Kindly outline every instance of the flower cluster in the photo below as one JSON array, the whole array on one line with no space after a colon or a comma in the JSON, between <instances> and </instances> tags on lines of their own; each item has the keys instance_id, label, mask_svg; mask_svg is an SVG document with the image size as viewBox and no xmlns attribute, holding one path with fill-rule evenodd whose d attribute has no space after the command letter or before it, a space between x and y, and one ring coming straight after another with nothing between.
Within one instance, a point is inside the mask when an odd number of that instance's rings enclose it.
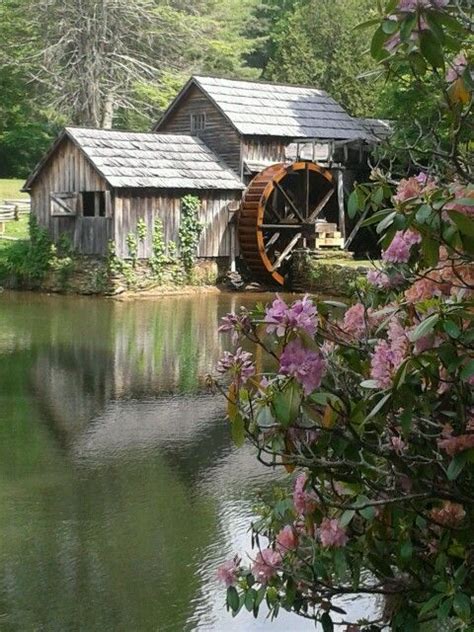
<instances>
[{"instance_id":1,"label":"flower cluster","mask_svg":"<svg viewBox=\"0 0 474 632\"><path fill-rule=\"evenodd\" d=\"M318 530L318 536L324 549L332 547L335 548L344 547L348 541L348 537L345 531L341 526L338 520L325 518L322 522Z\"/></svg>"},{"instance_id":2,"label":"flower cluster","mask_svg":"<svg viewBox=\"0 0 474 632\"><path fill-rule=\"evenodd\" d=\"M312 393L321 383L326 364L321 353L309 349L304 346L300 339L294 339L289 342L284 349L280 357L280 370L281 374L294 377L296 381L300 383L306 395Z\"/></svg>"},{"instance_id":3,"label":"flower cluster","mask_svg":"<svg viewBox=\"0 0 474 632\"><path fill-rule=\"evenodd\" d=\"M240 314L233 313L229 313L222 317L221 322L222 323L218 329L219 333L230 332L232 341L234 345L244 336L248 335L251 331L251 321L247 310L243 307L241 307Z\"/></svg>"},{"instance_id":4,"label":"flower cluster","mask_svg":"<svg viewBox=\"0 0 474 632\"><path fill-rule=\"evenodd\" d=\"M252 354L243 350L240 346L234 353L226 351L218 363L217 368L218 372L224 374L229 372L239 386L244 383L257 372L252 360Z\"/></svg>"},{"instance_id":5,"label":"flower cluster","mask_svg":"<svg viewBox=\"0 0 474 632\"><path fill-rule=\"evenodd\" d=\"M225 584L226 587L233 586L235 585L239 576L240 570L240 560L236 555L232 560L228 560L218 567L217 572L217 576L220 581Z\"/></svg>"},{"instance_id":6,"label":"flower cluster","mask_svg":"<svg viewBox=\"0 0 474 632\"><path fill-rule=\"evenodd\" d=\"M310 490L307 490L308 480L306 473L302 473L296 479L294 488L293 497L294 506L297 513L301 515L307 515L313 513L317 506L317 497L314 491Z\"/></svg>"},{"instance_id":7,"label":"flower cluster","mask_svg":"<svg viewBox=\"0 0 474 632\"><path fill-rule=\"evenodd\" d=\"M421 243L421 236L419 232L411 230L404 231L397 231L388 248L382 254L382 259L387 262L396 263L407 263L409 260L412 246Z\"/></svg>"},{"instance_id":8,"label":"flower cluster","mask_svg":"<svg viewBox=\"0 0 474 632\"><path fill-rule=\"evenodd\" d=\"M283 337L286 333L291 332L303 331L312 337L315 333L317 328L317 311L314 304L306 294L302 299L295 301L290 307L278 294L271 306L266 309L264 321L267 325L266 331L270 334L274 333L279 337Z\"/></svg>"},{"instance_id":9,"label":"flower cluster","mask_svg":"<svg viewBox=\"0 0 474 632\"><path fill-rule=\"evenodd\" d=\"M409 347L409 339L405 330L397 319L393 319L388 326L388 340L382 339L376 344L374 352L371 358L371 378L377 383L378 387L383 389L388 388L392 385L393 377L405 358Z\"/></svg>"}]
</instances>

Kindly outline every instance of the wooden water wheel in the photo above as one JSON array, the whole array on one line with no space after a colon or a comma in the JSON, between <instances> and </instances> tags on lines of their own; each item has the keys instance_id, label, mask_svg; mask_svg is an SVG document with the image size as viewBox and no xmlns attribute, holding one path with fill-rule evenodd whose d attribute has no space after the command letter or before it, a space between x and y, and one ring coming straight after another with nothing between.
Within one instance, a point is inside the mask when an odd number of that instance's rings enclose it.
<instances>
[{"instance_id":1,"label":"wooden water wheel","mask_svg":"<svg viewBox=\"0 0 474 632\"><path fill-rule=\"evenodd\" d=\"M289 164L275 164L260 172L250 183L241 202L238 225L238 233L241 253L252 274L259 280L265 282L275 282L283 286L291 253L297 246L311 245L315 238L316 220L334 192L333 177L329 171L312 162L300 162Z\"/></svg>"}]
</instances>

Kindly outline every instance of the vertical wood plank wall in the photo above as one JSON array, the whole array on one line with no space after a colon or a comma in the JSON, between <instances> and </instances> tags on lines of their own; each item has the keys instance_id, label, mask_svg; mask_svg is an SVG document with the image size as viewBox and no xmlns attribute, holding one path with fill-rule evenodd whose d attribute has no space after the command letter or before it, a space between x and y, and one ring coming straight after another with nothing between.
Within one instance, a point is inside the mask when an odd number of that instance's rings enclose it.
<instances>
[{"instance_id":1,"label":"vertical wood plank wall","mask_svg":"<svg viewBox=\"0 0 474 632\"><path fill-rule=\"evenodd\" d=\"M285 149L292 141L287 138L273 138L256 136L252 137L248 136L242 138L242 161L251 161L258 162L260 161L277 163L285 161Z\"/></svg>"},{"instance_id":2,"label":"vertical wood plank wall","mask_svg":"<svg viewBox=\"0 0 474 632\"><path fill-rule=\"evenodd\" d=\"M85 155L66 137L57 148L33 185L31 192L32 213L36 216L39 224L48 229L55 242L64 234L70 238L76 251L82 254L106 254L108 240L113 238L113 225L111 217L94 218L90 217L83 217L79 208L77 216L52 216L50 210L50 193L93 191L104 191L108 189L107 182L92 168Z\"/></svg>"},{"instance_id":3,"label":"vertical wood plank wall","mask_svg":"<svg viewBox=\"0 0 474 632\"><path fill-rule=\"evenodd\" d=\"M138 252L138 258L149 258L152 254L152 238L155 219L162 219L165 240L178 242L178 233L181 215L181 200L183 196L189 193L200 198L201 204L200 220L204 225L198 249L198 257L222 257L230 255L230 236L228 204L232 201L241 200L241 191L184 191L170 190L166 191L146 190L117 190L115 196L114 230L116 237L116 251L118 256L125 258L129 256L126 240L129 233L137 234L137 221L142 218L147 228L147 236L143 243L139 243Z\"/></svg>"},{"instance_id":4,"label":"vertical wood plank wall","mask_svg":"<svg viewBox=\"0 0 474 632\"><path fill-rule=\"evenodd\" d=\"M224 160L229 167L240 173L240 136L229 122L203 92L194 85L189 91L185 98L181 100L179 106L155 131L159 133L191 134L191 113L206 113L206 128L197 135L220 157Z\"/></svg>"}]
</instances>

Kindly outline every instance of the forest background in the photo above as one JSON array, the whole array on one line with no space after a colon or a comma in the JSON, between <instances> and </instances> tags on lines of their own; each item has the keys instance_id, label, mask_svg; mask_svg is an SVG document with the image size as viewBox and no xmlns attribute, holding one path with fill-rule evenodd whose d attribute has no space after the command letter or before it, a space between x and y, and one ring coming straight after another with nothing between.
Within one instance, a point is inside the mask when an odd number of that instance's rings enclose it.
<instances>
[{"instance_id":1,"label":"forest background","mask_svg":"<svg viewBox=\"0 0 474 632\"><path fill-rule=\"evenodd\" d=\"M191 74L205 73L236 78L258 79L311 85L327 91L354 116L373 116L396 119L426 108L426 95L410 94L405 91L402 78L388 85L379 75L369 50L368 32L354 29L363 16L369 19L375 8L371 0L186 0L0 0L0 178L26 177L61 127L68 124L148 131Z\"/></svg>"}]
</instances>

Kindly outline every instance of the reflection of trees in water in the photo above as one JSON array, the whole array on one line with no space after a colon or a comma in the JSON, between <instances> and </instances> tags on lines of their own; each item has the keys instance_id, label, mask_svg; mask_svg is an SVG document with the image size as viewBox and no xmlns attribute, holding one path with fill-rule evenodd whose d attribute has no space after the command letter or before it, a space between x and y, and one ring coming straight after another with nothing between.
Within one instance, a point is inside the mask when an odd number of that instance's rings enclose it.
<instances>
[{"instance_id":1,"label":"reflection of trees in water","mask_svg":"<svg viewBox=\"0 0 474 632\"><path fill-rule=\"evenodd\" d=\"M48 323L50 336L45 338L43 327L40 344L36 345L35 361L32 373L35 395L54 424L59 434L65 439L83 431L90 421L101 415L110 401L159 396L164 393L197 391L203 377L215 364L221 352L221 343L216 331L218 303L210 297L182 298L156 302L126 303L92 302L82 312L82 318L78 319L76 314L68 314L72 317L65 323L63 312L53 313Z\"/></svg>"},{"instance_id":2,"label":"reflection of trees in water","mask_svg":"<svg viewBox=\"0 0 474 632\"><path fill-rule=\"evenodd\" d=\"M31 350L12 354L0 375L11 394L0 414L9 423L0 429L0 441L5 447L0 468L4 484L0 489L0 630L34 630L62 631L183 630L201 585L195 570L203 553L219 536L216 496L200 494L202 481L226 490L234 483L241 490L248 475L245 460L232 465L227 428L221 417L222 401L200 394L198 374L208 371L220 355L220 341L216 333L219 301L213 297L122 304L100 301L33 300L27 311L20 303L15 326L13 312L8 314L9 326L32 334ZM58 452L51 429L69 449Z\"/></svg>"}]
</instances>

